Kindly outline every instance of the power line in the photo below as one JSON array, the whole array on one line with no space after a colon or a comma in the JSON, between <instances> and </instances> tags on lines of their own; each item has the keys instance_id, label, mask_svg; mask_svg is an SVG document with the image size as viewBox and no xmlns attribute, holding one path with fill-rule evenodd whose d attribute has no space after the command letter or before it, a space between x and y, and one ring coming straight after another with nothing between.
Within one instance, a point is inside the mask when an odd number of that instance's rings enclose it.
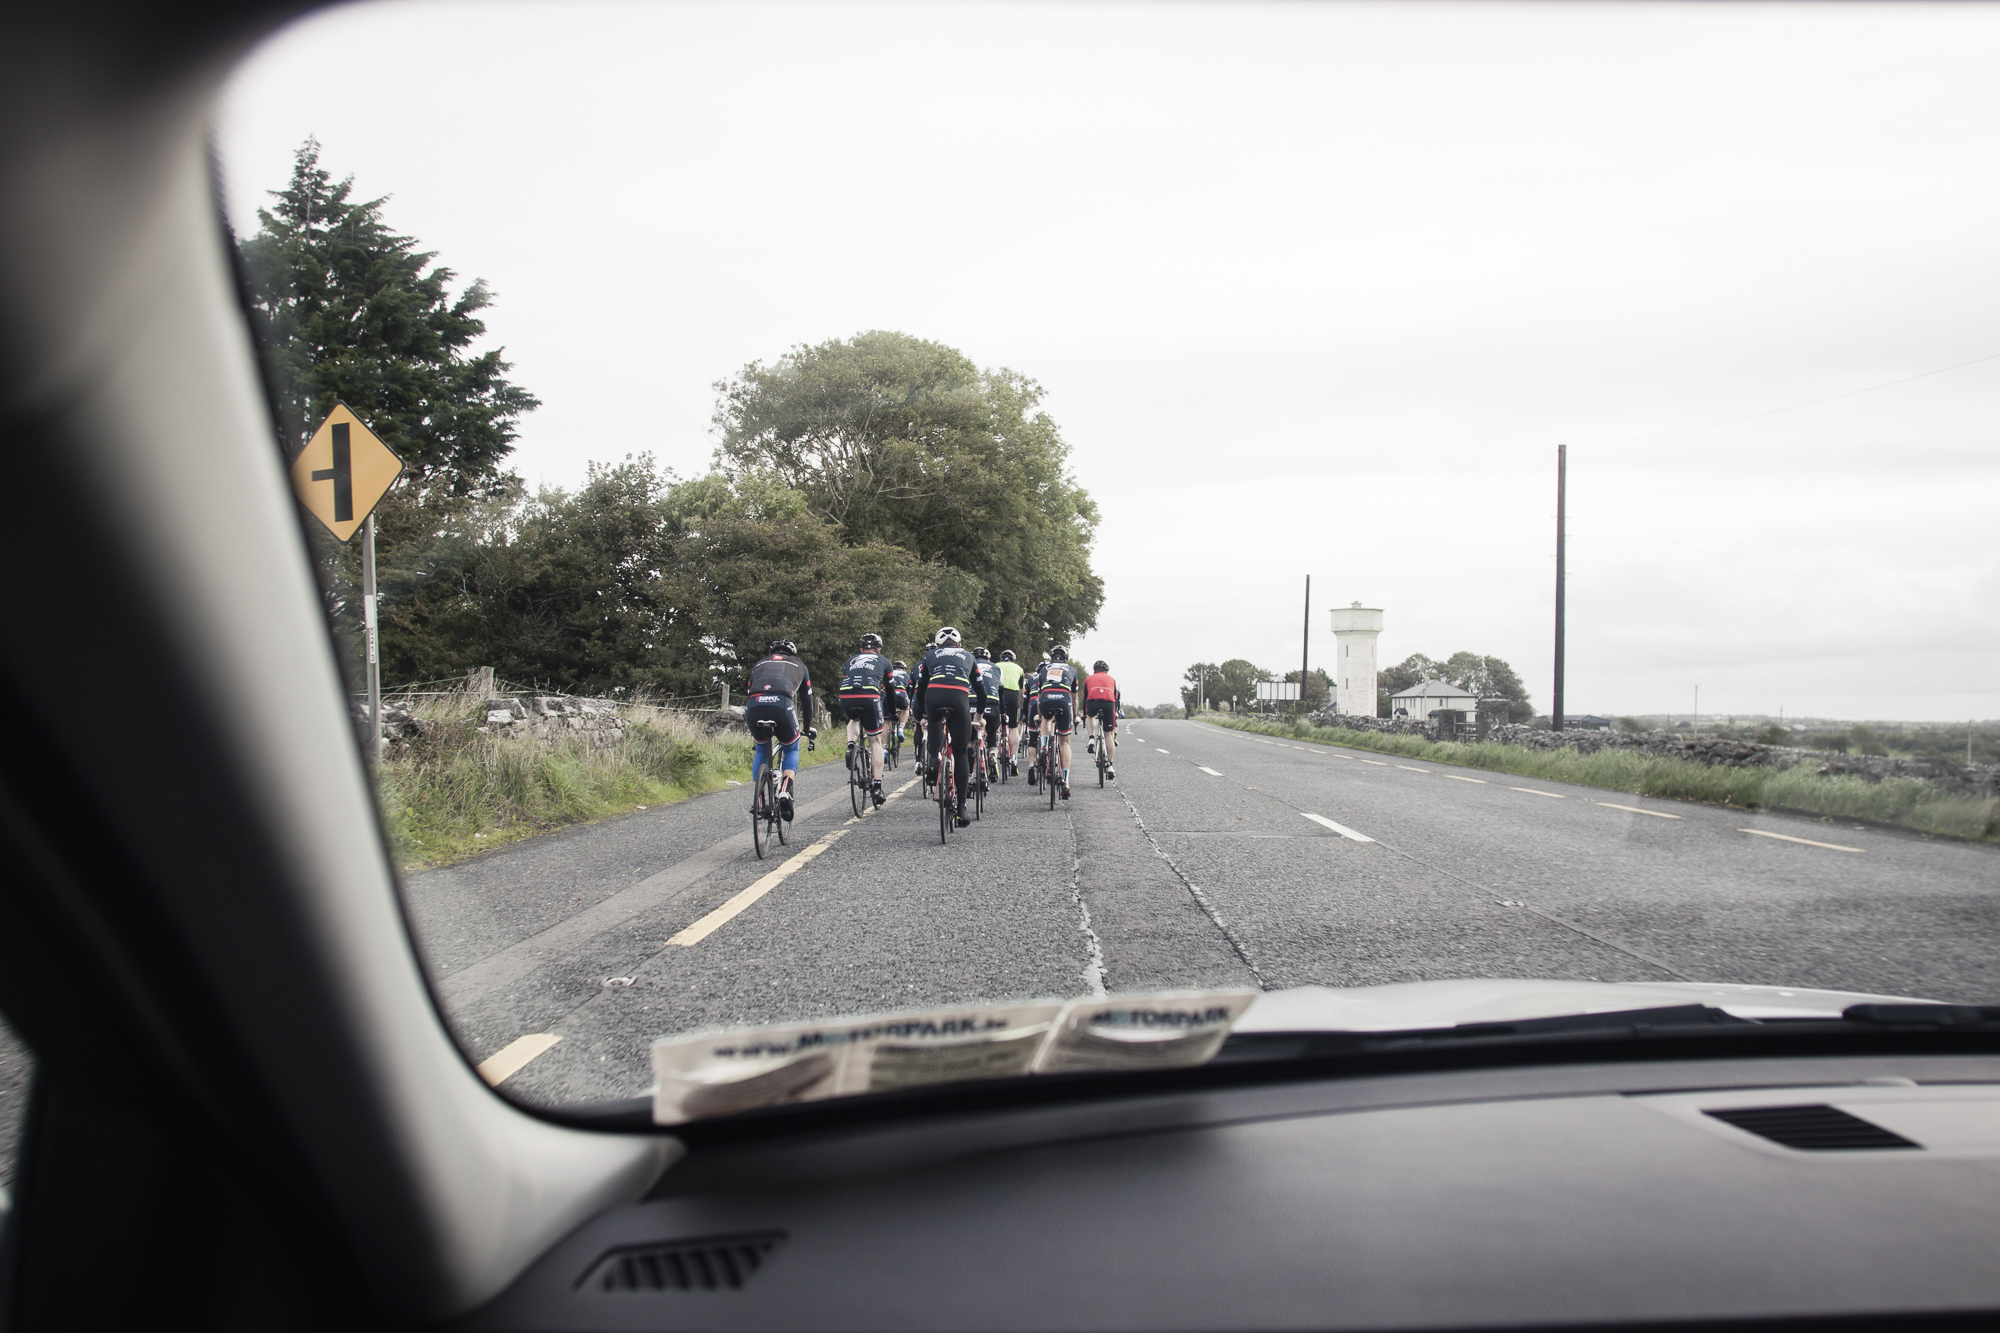
<instances>
[{"instance_id":1,"label":"power line","mask_svg":"<svg viewBox=\"0 0 2000 1333\"><path fill-rule=\"evenodd\" d=\"M1602 441L1581 447L1602 447L1652 441L1765 418L1866 394L1951 372L2000 358L2000 351L1978 358L1891 381L1804 402L1751 414L1655 434Z\"/></svg>"}]
</instances>

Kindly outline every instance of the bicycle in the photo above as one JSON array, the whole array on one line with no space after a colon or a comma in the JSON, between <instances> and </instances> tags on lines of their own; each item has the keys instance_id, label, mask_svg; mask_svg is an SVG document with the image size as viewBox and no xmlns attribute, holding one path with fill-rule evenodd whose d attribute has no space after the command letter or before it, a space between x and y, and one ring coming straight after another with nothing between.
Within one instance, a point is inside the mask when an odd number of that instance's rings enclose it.
<instances>
[{"instance_id":1,"label":"bicycle","mask_svg":"<svg viewBox=\"0 0 2000 1333\"><path fill-rule=\"evenodd\" d=\"M937 776L935 784L940 820L940 843L947 843L955 822L956 808L956 792L954 766L954 754L948 728L939 746L936 760Z\"/></svg>"},{"instance_id":2,"label":"bicycle","mask_svg":"<svg viewBox=\"0 0 2000 1333\"><path fill-rule=\"evenodd\" d=\"M852 807L857 818L874 808L873 793L876 777L871 742L864 732L859 740L850 769L850 794Z\"/></svg>"},{"instance_id":3,"label":"bicycle","mask_svg":"<svg viewBox=\"0 0 2000 1333\"><path fill-rule=\"evenodd\" d=\"M1000 781L1003 785L1009 781L1011 768L1014 758L1012 728L1004 725L1000 729L998 749L998 771Z\"/></svg>"},{"instance_id":4,"label":"bicycle","mask_svg":"<svg viewBox=\"0 0 2000 1333\"><path fill-rule=\"evenodd\" d=\"M1106 773L1111 763L1107 753L1109 748L1108 739L1110 733L1098 721L1095 737L1095 752L1097 773L1100 789L1106 785Z\"/></svg>"},{"instance_id":5,"label":"bicycle","mask_svg":"<svg viewBox=\"0 0 2000 1333\"><path fill-rule=\"evenodd\" d=\"M897 714L893 721L885 750L885 769L892 770L898 767L900 750L903 738L902 723L902 714Z\"/></svg>"},{"instance_id":6,"label":"bicycle","mask_svg":"<svg viewBox=\"0 0 2000 1333\"><path fill-rule=\"evenodd\" d=\"M1049 809L1053 812L1058 798L1057 788L1060 780L1060 771L1056 763L1060 738L1053 735L1042 735L1038 761L1041 774L1041 784L1045 790Z\"/></svg>"},{"instance_id":7,"label":"bicycle","mask_svg":"<svg viewBox=\"0 0 2000 1333\"><path fill-rule=\"evenodd\" d=\"M779 782L778 770L782 760L782 752L775 742L774 736L766 736L758 741L758 750L761 761L761 772L753 790L751 813L753 844L758 859L764 859L765 849L774 833L780 845L787 841L787 833L778 802Z\"/></svg>"},{"instance_id":8,"label":"bicycle","mask_svg":"<svg viewBox=\"0 0 2000 1333\"><path fill-rule=\"evenodd\" d=\"M983 798L987 785L985 766L987 753L983 735L983 727L976 723L972 740L972 762L969 767L970 787L969 795L974 820L983 818Z\"/></svg>"}]
</instances>

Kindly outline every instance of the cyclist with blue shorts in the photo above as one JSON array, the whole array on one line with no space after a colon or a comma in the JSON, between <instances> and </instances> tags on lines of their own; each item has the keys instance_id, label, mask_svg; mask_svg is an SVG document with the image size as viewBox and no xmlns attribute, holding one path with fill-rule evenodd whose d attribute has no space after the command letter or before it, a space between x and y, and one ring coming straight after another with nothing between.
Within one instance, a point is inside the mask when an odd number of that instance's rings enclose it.
<instances>
[{"instance_id":1,"label":"cyclist with blue shorts","mask_svg":"<svg viewBox=\"0 0 2000 1333\"><path fill-rule=\"evenodd\" d=\"M802 734L811 741L819 734L812 726L813 706L810 670L799 656L796 644L787 638L772 641L767 655L754 662L747 676L744 720L758 744L753 751L753 790L761 776L764 742L774 737L784 750L778 800L780 816L789 821L794 815L793 784L799 761L798 742Z\"/></svg>"}]
</instances>

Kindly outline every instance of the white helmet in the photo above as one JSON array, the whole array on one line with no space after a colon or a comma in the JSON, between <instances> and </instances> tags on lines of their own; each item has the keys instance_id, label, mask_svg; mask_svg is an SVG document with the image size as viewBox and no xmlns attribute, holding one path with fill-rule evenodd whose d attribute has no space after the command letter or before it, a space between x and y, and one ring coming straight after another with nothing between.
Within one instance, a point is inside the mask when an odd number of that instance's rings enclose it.
<instances>
[{"instance_id":1,"label":"white helmet","mask_svg":"<svg viewBox=\"0 0 2000 1333\"><path fill-rule=\"evenodd\" d=\"M933 642L934 647L959 646L962 640L959 630L949 625L941 627L936 633Z\"/></svg>"}]
</instances>

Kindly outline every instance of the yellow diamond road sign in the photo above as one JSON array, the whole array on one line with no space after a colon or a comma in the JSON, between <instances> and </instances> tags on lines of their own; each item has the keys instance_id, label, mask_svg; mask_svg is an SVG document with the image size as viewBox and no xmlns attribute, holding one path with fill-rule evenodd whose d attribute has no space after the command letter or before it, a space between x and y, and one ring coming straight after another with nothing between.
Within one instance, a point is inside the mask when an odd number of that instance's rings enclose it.
<instances>
[{"instance_id":1,"label":"yellow diamond road sign","mask_svg":"<svg viewBox=\"0 0 2000 1333\"><path fill-rule=\"evenodd\" d=\"M399 476L404 464L343 404L337 404L290 467L295 492L302 503L343 543L351 538Z\"/></svg>"}]
</instances>

